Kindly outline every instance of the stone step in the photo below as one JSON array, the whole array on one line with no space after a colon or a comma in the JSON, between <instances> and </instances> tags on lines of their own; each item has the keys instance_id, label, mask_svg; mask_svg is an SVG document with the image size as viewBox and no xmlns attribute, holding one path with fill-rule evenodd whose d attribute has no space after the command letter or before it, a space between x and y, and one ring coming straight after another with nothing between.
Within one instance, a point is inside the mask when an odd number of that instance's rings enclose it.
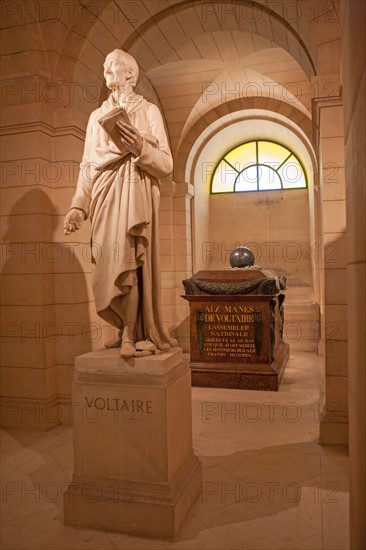
<instances>
[{"instance_id":1,"label":"stone step","mask_svg":"<svg viewBox=\"0 0 366 550\"><path fill-rule=\"evenodd\" d=\"M304 303L289 303L285 300L284 304L285 314L285 320L292 320L296 319L306 321L319 321L320 315L320 311L319 304L314 303L310 304Z\"/></svg>"},{"instance_id":2,"label":"stone step","mask_svg":"<svg viewBox=\"0 0 366 550\"><path fill-rule=\"evenodd\" d=\"M313 303L297 303L291 302L287 304L285 300L284 313L285 321L283 335L285 341L290 344L290 348L299 351L317 351L320 334L320 311L319 304Z\"/></svg>"}]
</instances>

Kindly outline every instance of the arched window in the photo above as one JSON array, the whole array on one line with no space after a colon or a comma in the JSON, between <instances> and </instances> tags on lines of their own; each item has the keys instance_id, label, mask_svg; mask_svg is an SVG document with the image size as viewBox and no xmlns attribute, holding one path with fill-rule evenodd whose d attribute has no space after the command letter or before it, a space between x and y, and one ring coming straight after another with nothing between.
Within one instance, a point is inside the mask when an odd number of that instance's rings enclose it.
<instances>
[{"instance_id":1,"label":"arched window","mask_svg":"<svg viewBox=\"0 0 366 550\"><path fill-rule=\"evenodd\" d=\"M211 189L211 194L223 193L257 191L268 191L307 188L306 175L302 164L292 151L280 144L265 140L257 140L242 144L229 151L218 163L212 176Z\"/></svg>"}]
</instances>

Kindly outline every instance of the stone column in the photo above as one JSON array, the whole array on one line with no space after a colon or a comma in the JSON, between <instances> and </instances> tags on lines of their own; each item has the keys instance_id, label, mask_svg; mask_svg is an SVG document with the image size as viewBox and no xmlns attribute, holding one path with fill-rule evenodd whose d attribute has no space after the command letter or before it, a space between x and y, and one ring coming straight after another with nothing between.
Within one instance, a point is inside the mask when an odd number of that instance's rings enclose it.
<instances>
[{"instance_id":1,"label":"stone column","mask_svg":"<svg viewBox=\"0 0 366 550\"><path fill-rule=\"evenodd\" d=\"M318 127L318 134L320 181L321 219L323 239L320 280L323 287L321 294L323 301L321 305L322 317L322 337L325 353L325 374L323 402L323 411L321 419L320 432L321 442L325 444L348 444L347 351L347 268L346 259L346 212L344 170L344 139L342 99L338 96L321 97L316 100L316 123ZM332 89L339 89L338 80L331 74L328 78L328 89L332 83Z\"/></svg>"},{"instance_id":2,"label":"stone column","mask_svg":"<svg viewBox=\"0 0 366 550\"><path fill-rule=\"evenodd\" d=\"M366 429L366 305L366 164L365 159L366 141L365 122L366 118L365 105L365 36L366 6L364 1L352 0L352 2L343 1L344 16L342 50L343 68L344 114L346 163L347 237L348 328L349 402L349 442L350 464L350 548L354 550L366 547Z\"/></svg>"},{"instance_id":3,"label":"stone column","mask_svg":"<svg viewBox=\"0 0 366 550\"><path fill-rule=\"evenodd\" d=\"M189 350L189 310L187 304L181 297L183 293L182 280L192 275L192 238L191 215L191 200L195 191L191 184L170 182L164 181L161 187L161 198L159 215L161 266L162 298L162 308L164 321L171 334L177 338L181 347L185 350Z\"/></svg>"},{"instance_id":4,"label":"stone column","mask_svg":"<svg viewBox=\"0 0 366 550\"><path fill-rule=\"evenodd\" d=\"M51 42L64 44L68 18L61 25L54 19L40 17L39 4L23 0L13 5L15 9L3 14L4 54L2 76L2 187L1 191L2 221L2 307L1 387L2 425L36 429L50 429L62 421L70 422L72 417L71 386L75 355L90 351L94 345L101 346L101 327L91 302L90 275L91 270L88 222L77 236L70 239L63 236L63 220L75 188L83 148L88 115L93 108L92 100L82 93L80 82L73 82L71 69L73 62L70 54L64 57L55 54ZM74 39L85 40L82 35L75 33L73 40L74 52L80 51ZM72 15L82 21L82 5Z\"/></svg>"},{"instance_id":5,"label":"stone column","mask_svg":"<svg viewBox=\"0 0 366 550\"><path fill-rule=\"evenodd\" d=\"M56 341L58 328L54 314L54 270L55 260L60 253L60 247L52 243L56 212L53 203L53 190L55 175L53 163L53 141L55 134L53 123L53 110L47 99L47 70L45 66L33 67L31 63L32 55L18 51L27 29L25 24L11 26L11 18L5 17L4 25L10 24L11 40L4 39L5 52L3 69L2 100L1 158L2 162L1 195L2 235L1 263L2 279L1 394L1 423L5 426L38 429L49 429L61 421L58 414ZM33 44L28 44L30 51Z\"/></svg>"},{"instance_id":6,"label":"stone column","mask_svg":"<svg viewBox=\"0 0 366 550\"><path fill-rule=\"evenodd\" d=\"M174 210L174 233L176 260L175 283L176 316L177 336L180 345L185 351L189 350L190 333L189 332L189 309L188 305L180 296L184 294L182 280L192 276L192 231L191 208L191 201L194 195L194 186L188 183L177 183L173 206Z\"/></svg>"}]
</instances>

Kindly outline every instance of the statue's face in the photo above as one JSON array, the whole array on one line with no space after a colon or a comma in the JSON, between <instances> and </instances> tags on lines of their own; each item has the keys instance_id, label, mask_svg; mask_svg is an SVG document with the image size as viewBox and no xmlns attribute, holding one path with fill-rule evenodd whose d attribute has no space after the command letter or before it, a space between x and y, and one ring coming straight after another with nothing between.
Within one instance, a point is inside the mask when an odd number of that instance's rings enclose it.
<instances>
[{"instance_id":1,"label":"statue's face","mask_svg":"<svg viewBox=\"0 0 366 550\"><path fill-rule=\"evenodd\" d=\"M127 71L123 60L121 56L118 52L112 52L107 55L105 62L103 66L104 70L104 78L105 78L107 87L112 90L119 88L124 88L126 83L132 74L131 70Z\"/></svg>"}]
</instances>

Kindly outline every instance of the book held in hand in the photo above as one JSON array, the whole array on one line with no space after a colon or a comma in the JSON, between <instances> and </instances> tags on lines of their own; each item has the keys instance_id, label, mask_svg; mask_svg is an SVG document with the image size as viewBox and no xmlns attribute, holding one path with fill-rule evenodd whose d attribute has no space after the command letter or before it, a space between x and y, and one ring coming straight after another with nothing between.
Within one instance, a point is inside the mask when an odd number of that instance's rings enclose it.
<instances>
[{"instance_id":1,"label":"book held in hand","mask_svg":"<svg viewBox=\"0 0 366 550\"><path fill-rule=\"evenodd\" d=\"M124 122L128 124L131 124L130 120L124 107L119 107L109 112L101 118L98 121L103 128L110 137L111 139L122 153L126 153L126 148L121 141L121 137L117 129L117 122Z\"/></svg>"}]
</instances>

